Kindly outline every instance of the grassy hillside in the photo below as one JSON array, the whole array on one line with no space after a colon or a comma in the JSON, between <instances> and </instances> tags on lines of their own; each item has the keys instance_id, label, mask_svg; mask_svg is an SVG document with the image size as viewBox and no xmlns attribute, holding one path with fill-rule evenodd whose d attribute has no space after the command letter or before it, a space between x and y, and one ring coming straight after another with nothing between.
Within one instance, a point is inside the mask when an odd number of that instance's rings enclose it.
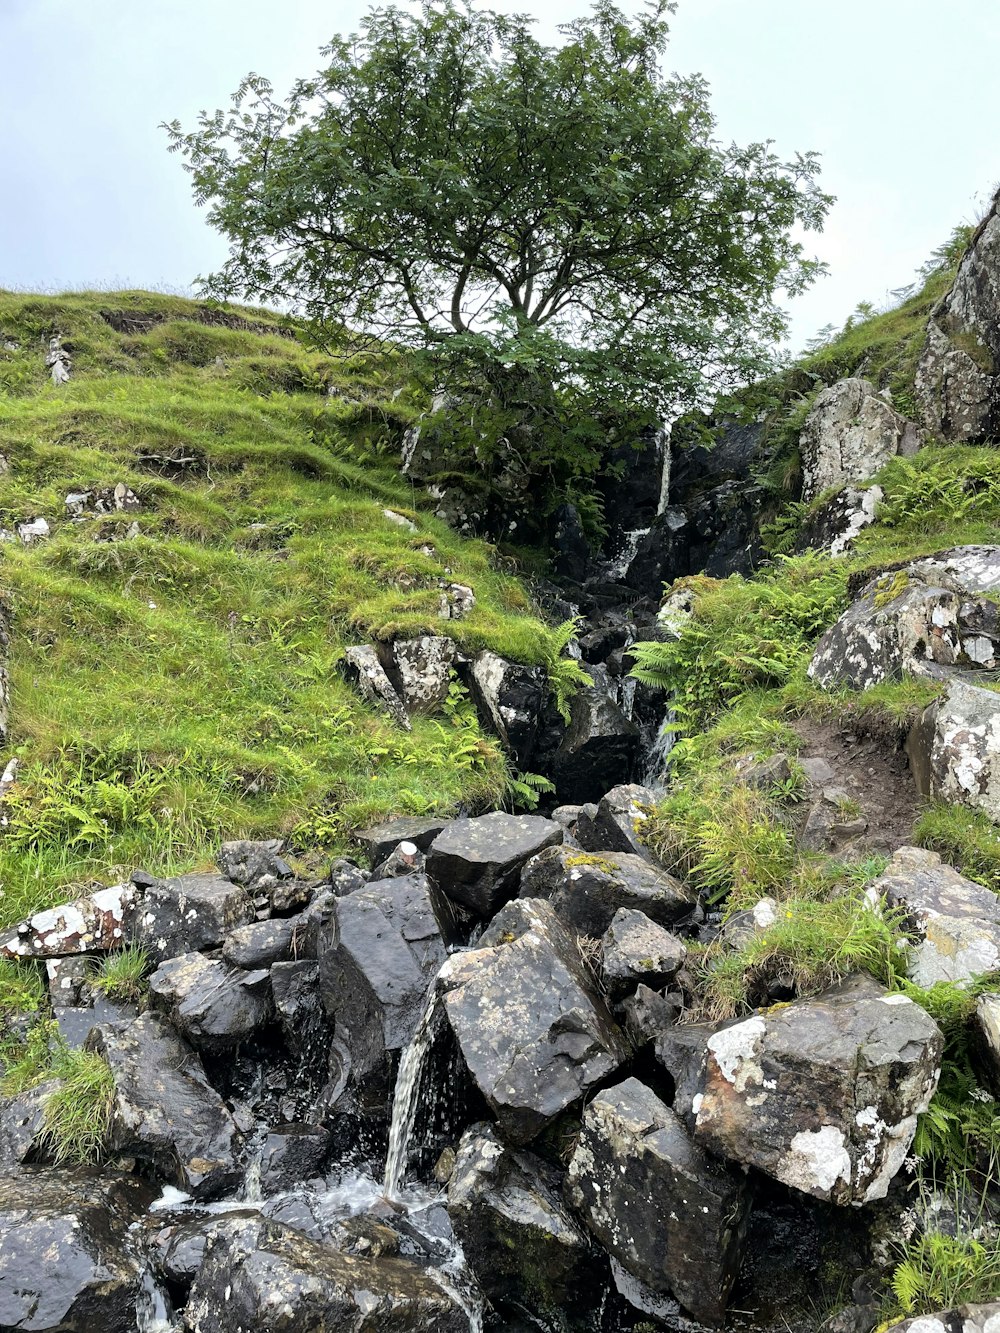
<instances>
[{"instance_id":1,"label":"grassy hillside","mask_svg":"<svg viewBox=\"0 0 1000 1333\"><path fill-rule=\"evenodd\" d=\"M459 538L431 516L393 468L401 435L423 402L406 362L390 352L318 356L264 312L224 312L175 298L136 293L39 298L0 293L0 450L9 465L0 478L0 528L43 517L53 529L48 540L2 545L0 579L13 613L11 733L6 753L22 760L0 848L0 923L66 896L66 885L113 878L139 864L158 871L196 864L221 837L286 835L300 852L343 845L348 830L391 811L414 813L502 802L509 787L506 761L460 699L446 717L417 722L405 735L361 705L335 671L344 644L437 631L440 582L456 580L473 586L478 605L446 629L466 648L490 647L520 661L542 664L557 648L518 581L500 568L491 547ZM71 521L65 496L122 483L133 489L140 509ZM57 334L74 362L69 384L51 385L44 355ZM413 519L416 533L386 519L387 506Z\"/></svg>"}]
</instances>

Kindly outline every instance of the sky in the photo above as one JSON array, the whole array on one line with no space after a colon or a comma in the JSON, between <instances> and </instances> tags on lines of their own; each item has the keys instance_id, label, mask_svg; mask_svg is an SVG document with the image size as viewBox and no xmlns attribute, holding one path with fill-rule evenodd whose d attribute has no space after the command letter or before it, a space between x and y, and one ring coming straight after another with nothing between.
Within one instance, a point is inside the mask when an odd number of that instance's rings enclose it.
<instances>
[{"instance_id":1,"label":"sky","mask_svg":"<svg viewBox=\"0 0 1000 1333\"><path fill-rule=\"evenodd\" d=\"M183 292L222 261L226 247L193 204L180 157L168 154L161 122L176 118L191 128L199 110L223 106L247 71L265 74L281 92L320 65L319 47L335 33L353 30L368 4L342 0L0 0L0 287L50 291L147 287ZM822 234L805 237L808 248L829 265L830 274L791 306L793 349L826 324L841 325L861 300L883 305L958 223L976 220L1000 179L994 70L1000 49L999 0L780 0L679 0L666 63L681 73L701 72L710 83L720 140L743 142L770 139L784 156L811 148L823 154L823 188L839 197ZM493 0L492 7L533 13L544 38L555 39L556 25L586 12L585 0ZM636 0L620 0L627 11L637 12Z\"/></svg>"}]
</instances>

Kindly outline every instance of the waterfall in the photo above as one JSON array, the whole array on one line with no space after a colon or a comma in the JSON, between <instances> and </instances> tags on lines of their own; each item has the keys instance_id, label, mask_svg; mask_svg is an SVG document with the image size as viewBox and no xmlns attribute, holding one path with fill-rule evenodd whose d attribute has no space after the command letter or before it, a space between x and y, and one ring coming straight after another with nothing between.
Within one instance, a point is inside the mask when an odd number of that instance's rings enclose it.
<instances>
[{"instance_id":1,"label":"waterfall","mask_svg":"<svg viewBox=\"0 0 1000 1333\"><path fill-rule=\"evenodd\" d=\"M150 1270L146 1269L143 1273L141 1287L136 1299L136 1328L139 1333L175 1333L179 1326L172 1316L168 1300L156 1282Z\"/></svg>"},{"instance_id":2,"label":"waterfall","mask_svg":"<svg viewBox=\"0 0 1000 1333\"><path fill-rule=\"evenodd\" d=\"M384 1197L390 1201L399 1199L405 1177L409 1144L414 1125L422 1072L433 1042L433 1031L440 995L439 974L433 980L425 997L424 1008L416 1029L400 1060L393 1097L389 1144L383 1186Z\"/></svg>"},{"instance_id":3,"label":"waterfall","mask_svg":"<svg viewBox=\"0 0 1000 1333\"><path fill-rule=\"evenodd\" d=\"M674 729L675 711L671 705L667 710L646 758L646 769L642 780L644 785L652 789L661 788L666 785L667 769L670 755L677 738L677 733Z\"/></svg>"},{"instance_id":4,"label":"waterfall","mask_svg":"<svg viewBox=\"0 0 1000 1333\"><path fill-rule=\"evenodd\" d=\"M671 468L671 442L673 421L667 421L658 432L658 440L661 444L663 452L660 483L660 490L657 511L657 516L661 515L667 507L669 502L669 491Z\"/></svg>"}]
</instances>

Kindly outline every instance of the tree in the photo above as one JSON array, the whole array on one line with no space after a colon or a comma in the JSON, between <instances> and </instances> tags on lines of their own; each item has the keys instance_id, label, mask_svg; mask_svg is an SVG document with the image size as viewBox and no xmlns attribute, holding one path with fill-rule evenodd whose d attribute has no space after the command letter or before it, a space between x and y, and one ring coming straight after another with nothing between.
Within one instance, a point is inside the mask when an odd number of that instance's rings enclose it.
<instances>
[{"instance_id":1,"label":"tree","mask_svg":"<svg viewBox=\"0 0 1000 1333\"><path fill-rule=\"evenodd\" d=\"M762 373L786 324L775 298L802 290L820 270L797 238L802 229L820 228L831 199L819 191L814 153L782 162L767 143L724 147L717 142L703 79L668 75L661 68L673 0L655 0L648 13L631 21L608 0L599 0L590 16L564 27L562 45L542 45L526 17L500 15L457 0L424 1L418 14L391 7L372 9L356 36L335 38L323 51L327 66L280 101L266 80L251 74L234 94L232 111L203 114L194 133L166 127L193 176L195 197L230 243L229 260L207 283L209 294L290 305L310 319L318 337L344 328L431 352L438 378L486 383L498 406L556 404L567 394L605 414L618 404L657 419Z\"/></svg>"}]
</instances>

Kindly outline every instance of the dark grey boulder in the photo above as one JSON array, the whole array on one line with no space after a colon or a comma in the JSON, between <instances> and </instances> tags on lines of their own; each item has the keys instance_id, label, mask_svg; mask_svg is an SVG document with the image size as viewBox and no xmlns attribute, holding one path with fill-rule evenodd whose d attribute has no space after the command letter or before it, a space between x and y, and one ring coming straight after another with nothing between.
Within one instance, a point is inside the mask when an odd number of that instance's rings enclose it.
<instances>
[{"instance_id":1,"label":"dark grey boulder","mask_svg":"<svg viewBox=\"0 0 1000 1333\"><path fill-rule=\"evenodd\" d=\"M703 1088L695 1099L696 1137L706 1148L722 1157L753 1166L789 1186L837 1204L863 1203L884 1197L909 1152L920 1114L926 1110L937 1085L943 1038L927 1012L903 994L889 994L869 978L860 977L823 995L757 1013L708 1037Z\"/></svg>"},{"instance_id":2,"label":"dark grey boulder","mask_svg":"<svg viewBox=\"0 0 1000 1333\"><path fill-rule=\"evenodd\" d=\"M113 1151L151 1162L159 1174L182 1190L204 1198L224 1193L238 1178L233 1154L237 1127L220 1096L209 1083L197 1054L166 1024L149 1013L127 1024L101 1025L92 1030L87 1046L96 1051L109 1063L116 1084L109 1140Z\"/></svg>"},{"instance_id":3,"label":"dark grey boulder","mask_svg":"<svg viewBox=\"0 0 1000 1333\"><path fill-rule=\"evenodd\" d=\"M365 1259L345 1254L280 1225L259 1219L216 1235L195 1278L184 1317L191 1333L246 1333L247 1329L284 1333L312 1330L324 1333L468 1333L469 1317L444 1290L416 1265L396 1258Z\"/></svg>"},{"instance_id":4,"label":"dark grey boulder","mask_svg":"<svg viewBox=\"0 0 1000 1333\"><path fill-rule=\"evenodd\" d=\"M169 1215L166 1220L147 1231L147 1246L158 1273L174 1288L186 1293L204 1260L207 1247L217 1236L231 1232L239 1234L246 1224L259 1222L259 1210L250 1207L192 1218L185 1213Z\"/></svg>"},{"instance_id":5,"label":"dark grey boulder","mask_svg":"<svg viewBox=\"0 0 1000 1333\"><path fill-rule=\"evenodd\" d=\"M528 1312L550 1329L568 1333L593 1317L607 1281L607 1267L590 1238L573 1218L561 1198L562 1174L533 1153L507 1148L492 1125L473 1125L462 1138L448 1188L448 1212L468 1264L484 1294L499 1313Z\"/></svg>"},{"instance_id":6,"label":"dark grey boulder","mask_svg":"<svg viewBox=\"0 0 1000 1333\"><path fill-rule=\"evenodd\" d=\"M38 1171L0 1180L0 1329L36 1333L135 1333L135 1309L142 1283L142 1270L128 1241L128 1230L145 1205L146 1195L137 1182L119 1178L98 1178L84 1173Z\"/></svg>"},{"instance_id":7,"label":"dark grey boulder","mask_svg":"<svg viewBox=\"0 0 1000 1333\"><path fill-rule=\"evenodd\" d=\"M292 878L294 873L291 867L282 857L283 843L278 839L263 841L242 840L223 843L216 859L220 870L224 876L255 893L271 889L277 882Z\"/></svg>"},{"instance_id":8,"label":"dark grey boulder","mask_svg":"<svg viewBox=\"0 0 1000 1333\"><path fill-rule=\"evenodd\" d=\"M385 860L402 841L412 842L419 850L426 851L434 840L449 823L449 819L432 817L401 817L371 827L356 833L354 837L368 856L372 864L376 865Z\"/></svg>"},{"instance_id":9,"label":"dark grey boulder","mask_svg":"<svg viewBox=\"0 0 1000 1333\"><path fill-rule=\"evenodd\" d=\"M325 1009L349 1053L355 1079L369 1082L372 1096L382 1101L391 1089L393 1057L407 1045L418 1024L427 991L447 955L427 876L415 875L370 883L362 890L335 901L333 914L319 941L320 989Z\"/></svg>"},{"instance_id":10,"label":"dark grey boulder","mask_svg":"<svg viewBox=\"0 0 1000 1333\"><path fill-rule=\"evenodd\" d=\"M729 1294L739 1270L743 1240L745 1179L704 1152L691 1138L681 1121L653 1092L634 1077L597 1095L588 1105L566 1180L566 1197L594 1235L623 1268L655 1292L670 1293L695 1317L713 1324L723 1323Z\"/></svg>"},{"instance_id":11,"label":"dark grey boulder","mask_svg":"<svg viewBox=\"0 0 1000 1333\"><path fill-rule=\"evenodd\" d=\"M289 1189L306 1181L318 1174L330 1150L330 1136L327 1130L317 1125L294 1123L276 1126L267 1133L260 1148L260 1178L262 1194L266 1195Z\"/></svg>"},{"instance_id":12,"label":"dark grey boulder","mask_svg":"<svg viewBox=\"0 0 1000 1333\"><path fill-rule=\"evenodd\" d=\"M639 984L634 993L623 1000L618 1011L626 1033L633 1044L638 1048L658 1038L677 1023L683 1009L683 996L676 992L665 994L654 990L644 984Z\"/></svg>"},{"instance_id":13,"label":"dark grey boulder","mask_svg":"<svg viewBox=\"0 0 1000 1333\"><path fill-rule=\"evenodd\" d=\"M48 1079L33 1087L14 1095L0 1098L0 1172L13 1175L19 1166L31 1157L41 1145L44 1128L43 1123L44 1099L59 1086L56 1079Z\"/></svg>"},{"instance_id":14,"label":"dark grey boulder","mask_svg":"<svg viewBox=\"0 0 1000 1333\"><path fill-rule=\"evenodd\" d=\"M549 899L562 920L577 932L595 936L602 936L619 910L626 908L639 911L661 926L669 927L692 910L696 901L693 891L665 871L654 866L646 858L624 853L592 853L564 847L552 847L532 859L524 868L521 878L520 897Z\"/></svg>"},{"instance_id":15,"label":"dark grey boulder","mask_svg":"<svg viewBox=\"0 0 1000 1333\"><path fill-rule=\"evenodd\" d=\"M427 873L448 897L483 916L492 916L501 905L516 892L521 867L542 849L563 842L564 829L551 820L531 815L517 816L495 812L480 817L451 822L432 843L427 854Z\"/></svg>"},{"instance_id":16,"label":"dark grey boulder","mask_svg":"<svg viewBox=\"0 0 1000 1333\"><path fill-rule=\"evenodd\" d=\"M481 722L498 736L517 768L528 772L534 755L547 693L546 677L543 669L514 663L492 652L484 651L476 655L467 673L468 685Z\"/></svg>"},{"instance_id":17,"label":"dark grey boulder","mask_svg":"<svg viewBox=\"0 0 1000 1333\"><path fill-rule=\"evenodd\" d=\"M651 920L644 913L623 907L615 915L601 941L601 970L607 992L613 998L618 998L633 990L641 982L653 988L662 987L671 982L685 962L686 949L682 941Z\"/></svg>"},{"instance_id":18,"label":"dark grey boulder","mask_svg":"<svg viewBox=\"0 0 1000 1333\"><path fill-rule=\"evenodd\" d=\"M309 960L294 960L275 964L270 970L272 996L277 1019L283 1029L286 1044L299 1055L303 1054L312 1042L321 1039L323 1034L328 1032L328 1022L322 1001L319 964Z\"/></svg>"},{"instance_id":19,"label":"dark grey boulder","mask_svg":"<svg viewBox=\"0 0 1000 1333\"><path fill-rule=\"evenodd\" d=\"M627 1054L627 1044L601 997L594 993L576 944L547 902L518 900L499 913L483 938L483 948L452 956L442 976L445 1009L465 1063L498 1120L505 1139L523 1145L621 1065Z\"/></svg>"},{"instance_id":20,"label":"dark grey boulder","mask_svg":"<svg viewBox=\"0 0 1000 1333\"><path fill-rule=\"evenodd\" d=\"M601 797L595 813L578 821L576 836L584 850L595 852L619 852L638 855L650 859L650 854L641 837L642 827L659 798L650 788L637 784L630 783L617 786Z\"/></svg>"},{"instance_id":21,"label":"dark grey boulder","mask_svg":"<svg viewBox=\"0 0 1000 1333\"><path fill-rule=\"evenodd\" d=\"M271 1020L274 1011L268 969L245 971L199 953L189 953L167 960L148 978L151 1001L168 1013L172 1025L198 1047L213 1051L240 1043Z\"/></svg>"},{"instance_id":22,"label":"dark grey boulder","mask_svg":"<svg viewBox=\"0 0 1000 1333\"><path fill-rule=\"evenodd\" d=\"M339 858L332 863L330 870L330 891L337 897L341 897L364 887L373 877L371 873L359 867L352 861L346 858Z\"/></svg>"},{"instance_id":23,"label":"dark grey boulder","mask_svg":"<svg viewBox=\"0 0 1000 1333\"><path fill-rule=\"evenodd\" d=\"M579 690L570 703L571 721L548 768L561 804L582 804L594 800L614 786L629 782L639 760L640 732L638 725L627 717L617 701L617 682L612 682L605 666L587 666L586 670L593 682L592 687Z\"/></svg>"},{"instance_id":24,"label":"dark grey boulder","mask_svg":"<svg viewBox=\"0 0 1000 1333\"><path fill-rule=\"evenodd\" d=\"M156 963L190 952L210 950L221 946L226 935L238 926L252 922L255 918L255 910L249 891L220 875L192 874L164 880L155 880L141 889L129 916L127 932L132 942L142 947Z\"/></svg>"},{"instance_id":25,"label":"dark grey boulder","mask_svg":"<svg viewBox=\"0 0 1000 1333\"><path fill-rule=\"evenodd\" d=\"M235 967L246 969L269 967L272 963L287 961L292 958L295 952L296 937L305 934L305 921L300 915L286 918L275 918L238 927L227 935L223 945L222 956L225 962Z\"/></svg>"}]
</instances>

